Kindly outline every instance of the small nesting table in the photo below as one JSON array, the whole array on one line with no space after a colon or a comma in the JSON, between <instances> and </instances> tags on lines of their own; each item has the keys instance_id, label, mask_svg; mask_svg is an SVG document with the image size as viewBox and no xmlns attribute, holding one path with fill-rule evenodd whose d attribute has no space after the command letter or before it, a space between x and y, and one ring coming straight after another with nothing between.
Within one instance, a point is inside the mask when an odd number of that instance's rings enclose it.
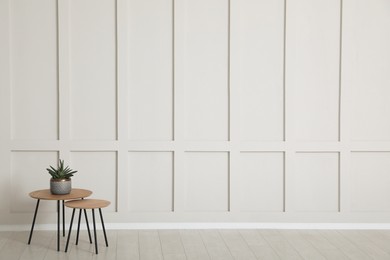
<instances>
[{"instance_id":1,"label":"small nesting table","mask_svg":"<svg viewBox=\"0 0 390 260\"><path fill-rule=\"evenodd\" d=\"M98 253L97 241L96 228L95 213L94 209L99 209L99 212L103 231L106 245L108 248L108 244L104 223L101 208L107 207L110 203L109 201L97 199L85 199L83 200L74 200L65 202L65 206L71 208L73 208L72 214L67 241L65 249L65 252L67 252L68 247L72 228L73 220L76 208L77 209L84 210L88 209L92 209L93 225L94 231L95 249L97 255ZM77 233L76 244L77 245L79 233L80 225L80 221L79 221Z\"/></svg>"},{"instance_id":2,"label":"small nesting table","mask_svg":"<svg viewBox=\"0 0 390 260\"><path fill-rule=\"evenodd\" d=\"M39 206L40 200L57 200L57 251L60 251L60 211L60 201L62 201L62 212L63 236L65 236L65 210L64 206L65 200L82 199L91 195L92 191L84 189L80 189L74 188L69 194L63 195L57 195L51 194L50 189L47 189L34 191L29 194L31 198L37 199L37 201L34 215L31 229L29 237L28 244L30 244L32 237L33 232L36 218ZM88 229L88 232L90 239L91 244L92 242L88 222L86 211L84 209L84 213Z\"/></svg>"}]
</instances>

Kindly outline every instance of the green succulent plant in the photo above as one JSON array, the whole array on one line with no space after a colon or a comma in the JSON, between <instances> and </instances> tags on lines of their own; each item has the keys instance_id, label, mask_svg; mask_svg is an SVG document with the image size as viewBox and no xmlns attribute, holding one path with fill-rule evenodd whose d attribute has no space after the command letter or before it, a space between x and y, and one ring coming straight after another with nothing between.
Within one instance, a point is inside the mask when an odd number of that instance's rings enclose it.
<instances>
[{"instance_id":1,"label":"green succulent plant","mask_svg":"<svg viewBox=\"0 0 390 260\"><path fill-rule=\"evenodd\" d=\"M64 169L64 160L59 159L59 164L57 168L54 168L52 165L51 167L46 169L52 177L54 179L68 179L74 175L77 171L75 171L69 168L69 166L66 166Z\"/></svg>"}]
</instances>

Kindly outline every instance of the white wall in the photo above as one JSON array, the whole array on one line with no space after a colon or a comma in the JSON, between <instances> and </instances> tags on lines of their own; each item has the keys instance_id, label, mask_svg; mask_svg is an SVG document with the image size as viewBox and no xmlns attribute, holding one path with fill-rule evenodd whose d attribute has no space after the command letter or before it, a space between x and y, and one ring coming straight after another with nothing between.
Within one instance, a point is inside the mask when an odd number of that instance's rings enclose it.
<instances>
[{"instance_id":1,"label":"white wall","mask_svg":"<svg viewBox=\"0 0 390 260\"><path fill-rule=\"evenodd\" d=\"M94 197L110 199L113 203L106 211L106 222L389 222L390 216L390 48L390 1L383 0L223 0L0 0L0 224L30 224L35 201L28 197L28 192L48 187L49 177L44 168L62 158L79 172L73 179L73 186L94 190ZM55 219L55 203L42 203L41 223L53 223Z\"/></svg>"}]
</instances>

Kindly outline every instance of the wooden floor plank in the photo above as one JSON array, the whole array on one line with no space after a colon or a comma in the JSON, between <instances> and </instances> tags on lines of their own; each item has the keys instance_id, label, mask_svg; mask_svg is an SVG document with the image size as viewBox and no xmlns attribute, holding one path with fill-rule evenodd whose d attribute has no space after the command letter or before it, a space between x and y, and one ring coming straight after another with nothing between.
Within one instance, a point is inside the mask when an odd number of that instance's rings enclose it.
<instances>
[{"instance_id":1,"label":"wooden floor plank","mask_svg":"<svg viewBox=\"0 0 390 260\"><path fill-rule=\"evenodd\" d=\"M116 259L117 245L117 231L115 230L108 230L107 233L108 247L106 247L103 231L99 229L97 233L98 237L98 248L99 252L98 255L94 255L94 259L110 260L114 260ZM85 242L88 243L88 240L86 236Z\"/></svg>"},{"instance_id":2,"label":"wooden floor plank","mask_svg":"<svg viewBox=\"0 0 390 260\"><path fill-rule=\"evenodd\" d=\"M34 234L35 239L34 240L30 245L26 247L22 254L20 258L20 260L40 260L44 259L48 251L48 246L52 241L56 237L54 232L40 231L35 231ZM27 231L24 235L26 239L28 235Z\"/></svg>"},{"instance_id":3,"label":"wooden floor plank","mask_svg":"<svg viewBox=\"0 0 390 260\"><path fill-rule=\"evenodd\" d=\"M140 231L139 232L139 245L140 259L145 260L158 260L163 259L163 257L160 240L159 235L157 230L142 230Z\"/></svg>"},{"instance_id":4,"label":"wooden floor plank","mask_svg":"<svg viewBox=\"0 0 390 260\"><path fill-rule=\"evenodd\" d=\"M218 230L201 230L200 233L204 244L207 250L211 260L226 260L233 259L233 258L228 248L222 238Z\"/></svg>"},{"instance_id":5,"label":"wooden floor plank","mask_svg":"<svg viewBox=\"0 0 390 260\"><path fill-rule=\"evenodd\" d=\"M359 260L371 259L371 257L369 256L358 247L345 238L339 233L335 230L321 230L320 233L329 241L349 258Z\"/></svg>"},{"instance_id":6,"label":"wooden floor plank","mask_svg":"<svg viewBox=\"0 0 390 260\"><path fill-rule=\"evenodd\" d=\"M348 257L335 246L331 243L317 230L299 230L299 232L304 239L312 244L321 254L325 256L326 259L336 260L340 260L349 259Z\"/></svg>"},{"instance_id":7,"label":"wooden floor plank","mask_svg":"<svg viewBox=\"0 0 390 260\"><path fill-rule=\"evenodd\" d=\"M221 235L234 259L236 259L255 260L256 258L255 254L254 254L241 235L239 231L235 230L218 230Z\"/></svg>"},{"instance_id":8,"label":"wooden floor plank","mask_svg":"<svg viewBox=\"0 0 390 260\"><path fill-rule=\"evenodd\" d=\"M0 251L12 235L15 232L7 231L3 231L5 232L0 232Z\"/></svg>"},{"instance_id":9,"label":"wooden floor plank","mask_svg":"<svg viewBox=\"0 0 390 260\"><path fill-rule=\"evenodd\" d=\"M272 260L280 259L279 257L273 249L269 244L257 231L258 230L240 230L240 233L247 244L251 249L254 253L257 259Z\"/></svg>"},{"instance_id":10,"label":"wooden floor plank","mask_svg":"<svg viewBox=\"0 0 390 260\"><path fill-rule=\"evenodd\" d=\"M360 235L364 236L374 243L374 244L382 250L389 254L390 254L390 238L384 233L378 230L359 230L357 231Z\"/></svg>"},{"instance_id":11,"label":"wooden floor plank","mask_svg":"<svg viewBox=\"0 0 390 260\"><path fill-rule=\"evenodd\" d=\"M70 252L72 251L73 243L69 244L68 252L66 254L64 251L66 243L66 239L61 236L60 250L58 253L57 248L57 237L56 232L53 232L53 238L48 246L48 249L46 254L44 258L42 259L47 260L52 260L73 259L84 259L82 260L92 259L92 254L83 255L79 255L81 256L76 258L74 253L71 257Z\"/></svg>"},{"instance_id":12,"label":"wooden floor plank","mask_svg":"<svg viewBox=\"0 0 390 260\"><path fill-rule=\"evenodd\" d=\"M358 231L354 230L342 230L337 232L341 233L340 234L353 243L362 250L368 255L374 259L382 260L389 259L390 259L390 254L383 250L365 236L361 235Z\"/></svg>"},{"instance_id":13,"label":"wooden floor plank","mask_svg":"<svg viewBox=\"0 0 390 260\"><path fill-rule=\"evenodd\" d=\"M164 259L167 260L174 259L181 260L185 260L186 258L185 250L182 243L180 235L180 232L177 230L160 230L158 231L159 235L162 249Z\"/></svg>"},{"instance_id":14,"label":"wooden floor plank","mask_svg":"<svg viewBox=\"0 0 390 260\"><path fill-rule=\"evenodd\" d=\"M26 232L15 232L11 234L10 233L7 237L5 242L4 243L0 252L0 259L8 259L6 260L20 259L21 256L28 246L27 243L28 233Z\"/></svg>"},{"instance_id":15,"label":"wooden floor plank","mask_svg":"<svg viewBox=\"0 0 390 260\"><path fill-rule=\"evenodd\" d=\"M264 237L264 238L270 245L275 251L281 259L287 259L291 260L296 259L304 259L299 254L283 236L276 230L258 230L259 234Z\"/></svg>"},{"instance_id":16,"label":"wooden floor plank","mask_svg":"<svg viewBox=\"0 0 390 260\"><path fill-rule=\"evenodd\" d=\"M388 237L386 238L390 238L390 230L376 230L380 233L384 235L382 236Z\"/></svg>"},{"instance_id":17,"label":"wooden floor plank","mask_svg":"<svg viewBox=\"0 0 390 260\"><path fill-rule=\"evenodd\" d=\"M181 238L185 252L186 255L188 260L205 260L210 259L210 258L198 230L181 230L180 233Z\"/></svg>"},{"instance_id":18,"label":"wooden floor plank","mask_svg":"<svg viewBox=\"0 0 390 260\"><path fill-rule=\"evenodd\" d=\"M134 230L118 230L117 233L117 249L116 253L117 255L117 259L135 260L139 260L140 258L139 250L138 231Z\"/></svg>"},{"instance_id":19,"label":"wooden floor plank","mask_svg":"<svg viewBox=\"0 0 390 260\"><path fill-rule=\"evenodd\" d=\"M61 251L57 253L57 239L55 231L35 231L32 240L31 245L27 245L27 241L29 232L0 232L0 259L11 260L17 259L26 260L34 260L43 259L52 260L62 259L97 260L101 259L155 260L161 259L168 260L201 260L216 259L220 260L239 259L247 260L256 259L313 259L317 260L328 259L335 260L340 259L344 260L353 259L376 259L381 260L390 259L390 231L384 230L157 230L111 230L107 231L109 247L106 247L102 231L97 230L99 255L95 254L94 244L90 244L86 230L80 232L79 245L75 245L75 232L72 232L68 253L64 253L66 238L61 237Z\"/></svg>"},{"instance_id":20,"label":"wooden floor plank","mask_svg":"<svg viewBox=\"0 0 390 260\"><path fill-rule=\"evenodd\" d=\"M312 244L305 240L297 230L280 230L279 232L281 233L298 252L304 259L308 259L309 260L313 259L320 260L324 260L326 259Z\"/></svg>"}]
</instances>

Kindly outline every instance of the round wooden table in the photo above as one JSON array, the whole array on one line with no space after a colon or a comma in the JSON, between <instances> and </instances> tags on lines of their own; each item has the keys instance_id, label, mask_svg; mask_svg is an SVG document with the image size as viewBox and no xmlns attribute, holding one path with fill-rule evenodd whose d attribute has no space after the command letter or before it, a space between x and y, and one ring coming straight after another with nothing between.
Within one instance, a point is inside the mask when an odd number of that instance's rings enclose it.
<instances>
[{"instance_id":1,"label":"round wooden table","mask_svg":"<svg viewBox=\"0 0 390 260\"><path fill-rule=\"evenodd\" d=\"M92 210L93 224L94 232L95 248L96 254L98 254L97 237L96 232L95 209L99 209L99 211L102 227L106 245L108 248L108 244L106 232L101 208L104 208L110 205L110 202L106 200L94 199L84 199L82 200L74 200L66 202L65 201L65 206L71 208L73 208L72 214L67 241L65 249L65 252L67 252L68 247L71 233L74 216L75 210L78 209L82 210L90 209ZM79 232L80 226L80 220L79 223L77 231L76 242L76 246L78 243Z\"/></svg>"},{"instance_id":2,"label":"round wooden table","mask_svg":"<svg viewBox=\"0 0 390 260\"><path fill-rule=\"evenodd\" d=\"M69 194L61 195L55 195L50 192L50 189L38 190L29 193L29 196L37 200L34 216L28 242L30 244L34 228L36 217L38 211L39 205L40 200L57 200L57 251L61 250L60 249L60 201L62 201L62 208L63 230L63 236L65 236L65 213L64 202L65 200L82 199L91 195L92 191L84 189L73 188ZM92 242L88 222L87 215L85 209L84 213L87 224L88 231L90 239L90 242ZM81 211L80 216L81 218Z\"/></svg>"}]
</instances>

